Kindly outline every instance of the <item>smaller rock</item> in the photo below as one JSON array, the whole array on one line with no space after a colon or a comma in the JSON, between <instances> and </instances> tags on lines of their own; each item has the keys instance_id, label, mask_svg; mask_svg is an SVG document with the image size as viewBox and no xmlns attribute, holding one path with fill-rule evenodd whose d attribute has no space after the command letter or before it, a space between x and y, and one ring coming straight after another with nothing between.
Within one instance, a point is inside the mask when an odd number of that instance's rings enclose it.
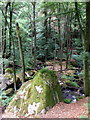
<instances>
[{"instance_id":1,"label":"smaller rock","mask_svg":"<svg viewBox=\"0 0 90 120\"><path fill-rule=\"evenodd\" d=\"M75 99L73 99L71 103L76 103L77 100Z\"/></svg>"}]
</instances>

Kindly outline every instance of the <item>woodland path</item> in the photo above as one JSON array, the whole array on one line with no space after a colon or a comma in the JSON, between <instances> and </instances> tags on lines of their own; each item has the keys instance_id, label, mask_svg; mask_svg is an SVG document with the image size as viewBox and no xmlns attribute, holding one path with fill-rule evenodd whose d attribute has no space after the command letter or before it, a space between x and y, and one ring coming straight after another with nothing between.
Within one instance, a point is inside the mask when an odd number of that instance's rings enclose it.
<instances>
[{"instance_id":1,"label":"woodland path","mask_svg":"<svg viewBox=\"0 0 90 120\"><path fill-rule=\"evenodd\" d=\"M61 102L58 104L57 104L45 114L36 116L28 116L28 118L80 118L80 115L87 115L88 117L89 118L90 118L90 114L87 113L87 109L88 110L85 106L84 104L88 102L88 97L83 99L82 99L79 101L78 101L75 103L68 104ZM2 113L2 118L19 118L17 116L12 113L4 113L3 115ZM24 116L23 118L25 118Z\"/></svg>"}]
</instances>

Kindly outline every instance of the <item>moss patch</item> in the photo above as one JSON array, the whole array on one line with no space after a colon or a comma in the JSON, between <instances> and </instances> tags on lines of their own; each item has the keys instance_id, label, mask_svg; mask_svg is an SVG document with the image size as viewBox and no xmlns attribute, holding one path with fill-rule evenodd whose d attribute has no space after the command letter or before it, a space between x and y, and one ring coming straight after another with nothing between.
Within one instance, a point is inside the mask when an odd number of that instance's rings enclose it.
<instances>
[{"instance_id":1,"label":"moss patch","mask_svg":"<svg viewBox=\"0 0 90 120\"><path fill-rule=\"evenodd\" d=\"M38 72L37 73L33 79L32 81L25 82L21 87L17 93L14 99L12 100L7 108L7 111L11 111L12 112L17 113L18 116L27 116L31 114L45 113L46 111L52 107L57 103L61 101L62 101L62 94L61 89L58 82L57 78L54 71L49 70L44 68L45 69L42 69Z\"/></svg>"}]
</instances>

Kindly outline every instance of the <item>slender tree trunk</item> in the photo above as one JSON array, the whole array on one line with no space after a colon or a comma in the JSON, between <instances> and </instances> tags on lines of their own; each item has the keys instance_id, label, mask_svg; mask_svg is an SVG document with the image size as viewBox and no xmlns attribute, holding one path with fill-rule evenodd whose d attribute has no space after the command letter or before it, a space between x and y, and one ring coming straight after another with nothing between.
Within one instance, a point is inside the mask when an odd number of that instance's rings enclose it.
<instances>
[{"instance_id":1,"label":"slender tree trunk","mask_svg":"<svg viewBox=\"0 0 90 120\"><path fill-rule=\"evenodd\" d=\"M34 31L33 29L34 39L34 67L36 67L36 21L35 23L36 17L35 11L36 7L36 2L32 2L33 10L33 25Z\"/></svg>"},{"instance_id":2,"label":"slender tree trunk","mask_svg":"<svg viewBox=\"0 0 90 120\"><path fill-rule=\"evenodd\" d=\"M45 29L45 33L46 45L46 50L45 61L46 63L48 56L48 29L47 16L47 11L45 7L44 10L44 14L45 18L44 25Z\"/></svg>"},{"instance_id":3,"label":"slender tree trunk","mask_svg":"<svg viewBox=\"0 0 90 120\"><path fill-rule=\"evenodd\" d=\"M10 19L9 32L9 54L11 54L11 47L12 35L12 4L13 3L9 2L10 15Z\"/></svg>"},{"instance_id":4,"label":"slender tree trunk","mask_svg":"<svg viewBox=\"0 0 90 120\"><path fill-rule=\"evenodd\" d=\"M16 93L16 76L15 63L15 51L14 44L14 40L13 43L13 68L14 80L14 89Z\"/></svg>"},{"instance_id":5,"label":"slender tree trunk","mask_svg":"<svg viewBox=\"0 0 90 120\"><path fill-rule=\"evenodd\" d=\"M66 49L66 69L68 69L69 60L70 54L70 38L71 40L70 31L71 33L70 28L70 23L71 25L70 20L70 16L68 14L67 19L67 23L66 28L67 26L66 30L67 34L66 43L67 44Z\"/></svg>"},{"instance_id":6,"label":"slender tree trunk","mask_svg":"<svg viewBox=\"0 0 90 120\"><path fill-rule=\"evenodd\" d=\"M54 71L55 62L57 54L56 43L56 41L57 43L56 38L54 38L54 60L53 69ZM55 22L53 20L53 26L54 30L53 33L55 36Z\"/></svg>"},{"instance_id":7,"label":"slender tree trunk","mask_svg":"<svg viewBox=\"0 0 90 120\"><path fill-rule=\"evenodd\" d=\"M7 12L9 4L9 2L7 2L5 8L5 12L3 12L4 18L4 23L3 36L4 36L3 41L3 55L2 53L3 58L7 57L5 56L6 48L6 37L7 25Z\"/></svg>"},{"instance_id":8,"label":"slender tree trunk","mask_svg":"<svg viewBox=\"0 0 90 120\"><path fill-rule=\"evenodd\" d=\"M32 26L33 28L31 16L30 14L29 18L30 22L29 29L31 34L30 35L31 41L30 45L30 49L31 57L33 56L33 33Z\"/></svg>"},{"instance_id":9,"label":"slender tree trunk","mask_svg":"<svg viewBox=\"0 0 90 120\"><path fill-rule=\"evenodd\" d=\"M66 69L68 69L68 65L69 57L69 38L67 38L66 42L67 40L66 44L67 42L66 54ZM68 34L68 33L67 32L67 34Z\"/></svg>"},{"instance_id":10,"label":"slender tree trunk","mask_svg":"<svg viewBox=\"0 0 90 120\"><path fill-rule=\"evenodd\" d=\"M12 44L13 42L13 72L14 78L13 76L14 82L14 89L16 93L16 75L15 62L15 50L14 39L13 40ZM12 30L11 29L11 31L12 31Z\"/></svg>"},{"instance_id":11,"label":"slender tree trunk","mask_svg":"<svg viewBox=\"0 0 90 120\"><path fill-rule=\"evenodd\" d=\"M21 60L22 68L22 83L24 83L25 79L25 67L24 60L24 56L22 48L22 44L21 37L19 31L19 26L17 22L16 24L16 31L18 39L19 48Z\"/></svg>"},{"instance_id":12,"label":"slender tree trunk","mask_svg":"<svg viewBox=\"0 0 90 120\"><path fill-rule=\"evenodd\" d=\"M54 52L54 62L56 59L57 55L57 51L56 46L57 40L58 39L54 38L54 47L55 45ZM53 21L54 27L55 28L55 23ZM54 33L55 35L55 30L54 31L53 35Z\"/></svg>"},{"instance_id":13,"label":"slender tree trunk","mask_svg":"<svg viewBox=\"0 0 90 120\"><path fill-rule=\"evenodd\" d=\"M58 33L59 37L59 41L60 51L60 70L62 73L62 45L61 36L60 23L60 16L58 16L58 29L59 35ZM58 13L60 13L60 2L58 5Z\"/></svg>"},{"instance_id":14,"label":"slender tree trunk","mask_svg":"<svg viewBox=\"0 0 90 120\"><path fill-rule=\"evenodd\" d=\"M4 37L4 27L2 25L2 49L1 47L2 51L2 74L4 74L4 57L3 59L4 51L3 49L4 45L3 47Z\"/></svg>"},{"instance_id":15,"label":"slender tree trunk","mask_svg":"<svg viewBox=\"0 0 90 120\"><path fill-rule=\"evenodd\" d=\"M5 11L5 18L4 23L3 36L4 36L3 41L3 57L5 57L6 47L6 37L7 25L7 8L8 6L6 4Z\"/></svg>"},{"instance_id":16,"label":"slender tree trunk","mask_svg":"<svg viewBox=\"0 0 90 120\"><path fill-rule=\"evenodd\" d=\"M16 76L15 63L15 50L14 39L12 35L12 31L13 33L12 28L12 22L13 8L13 3L10 2L9 4L10 10L10 20L9 33L9 52L11 56L11 44L13 47L13 73L14 77L13 75L14 83L14 90L16 93Z\"/></svg>"},{"instance_id":17,"label":"slender tree trunk","mask_svg":"<svg viewBox=\"0 0 90 120\"><path fill-rule=\"evenodd\" d=\"M69 13L66 17L66 21L67 19L66 24L66 69L68 69L69 62L70 52L70 38L71 40L70 31L71 33L70 29L70 26L71 22L70 24L71 20L70 22L71 17ZM67 9L69 12L69 7L67 3Z\"/></svg>"},{"instance_id":18,"label":"slender tree trunk","mask_svg":"<svg viewBox=\"0 0 90 120\"><path fill-rule=\"evenodd\" d=\"M73 45L72 32L71 33L72 30L72 26L71 28L72 20L71 22L72 18L72 14L71 16L70 25L70 58L71 60L72 52Z\"/></svg>"},{"instance_id":19,"label":"slender tree trunk","mask_svg":"<svg viewBox=\"0 0 90 120\"><path fill-rule=\"evenodd\" d=\"M51 38L51 15L49 18L49 38Z\"/></svg>"}]
</instances>

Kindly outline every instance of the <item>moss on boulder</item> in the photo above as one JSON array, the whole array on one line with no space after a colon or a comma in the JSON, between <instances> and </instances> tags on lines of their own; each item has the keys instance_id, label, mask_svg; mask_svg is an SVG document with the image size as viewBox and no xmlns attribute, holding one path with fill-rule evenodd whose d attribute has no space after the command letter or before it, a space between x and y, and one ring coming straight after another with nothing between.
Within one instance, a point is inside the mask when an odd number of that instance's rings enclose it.
<instances>
[{"instance_id":1,"label":"moss on boulder","mask_svg":"<svg viewBox=\"0 0 90 120\"><path fill-rule=\"evenodd\" d=\"M34 115L41 113L46 113L46 111L53 107L55 104L61 101L62 101L62 94L61 89L56 76L54 71L52 71L44 68L42 69L38 72L37 73L35 76L32 81L28 81L23 84L12 101L10 103L6 110L9 111L16 113L19 116L27 116L31 114L36 114Z\"/></svg>"}]
</instances>

